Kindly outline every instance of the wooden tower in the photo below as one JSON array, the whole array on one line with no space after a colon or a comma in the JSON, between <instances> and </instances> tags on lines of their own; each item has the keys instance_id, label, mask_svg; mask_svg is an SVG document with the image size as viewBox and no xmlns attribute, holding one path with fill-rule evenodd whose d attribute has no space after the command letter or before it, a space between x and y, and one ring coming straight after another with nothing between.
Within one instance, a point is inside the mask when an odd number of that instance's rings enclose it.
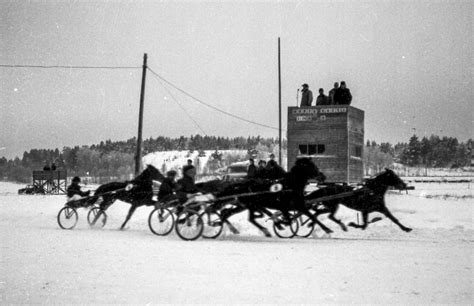
<instances>
[{"instance_id":1,"label":"wooden tower","mask_svg":"<svg viewBox=\"0 0 474 306\"><path fill-rule=\"evenodd\" d=\"M316 164L326 176L328 182L341 182L352 183L361 182L363 177L363 162L362 158L364 143L364 112L354 107L345 105L332 105L328 106L288 107L288 128L287 132L288 146L288 170L292 167L297 157L311 157Z\"/></svg>"}]
</instances>

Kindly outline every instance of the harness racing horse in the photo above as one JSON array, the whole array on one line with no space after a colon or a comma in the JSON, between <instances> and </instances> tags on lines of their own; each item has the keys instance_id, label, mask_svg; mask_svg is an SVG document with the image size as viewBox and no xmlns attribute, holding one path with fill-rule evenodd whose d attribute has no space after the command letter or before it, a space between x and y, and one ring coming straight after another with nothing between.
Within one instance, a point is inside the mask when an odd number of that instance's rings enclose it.
<instances>
[{"instance_id":1,"label":"harness racing horse","mask_svg":"<svg viewBox=\"0 0 474 306\"><path fill-rule=\"evenodd\" d=\"M390 169L386 168L384 171L367 180L361 189L356 189L350 186L332 185L328 186L315 191L309 194L305 198L306 202L313 202L316 212L315 216L329 212L329 219L339 224L344 231L348 231L346 227L340 220L335 217L339 204L342 204L347 207L362 212L362 224L360 225L351 222L347 225L365 230L369 224L380 220L378 217L369 222L368 219L368 214L374 212L378 212L383 214L400 227L404 232L410 232L412 229L401 224L391 213L388 209L384 200L384 196L389 187L393 187L399 189L406 189L406 184ZM334 196L338 197L339 194L340 198L320 202L325 208L319 210L317 199L321 199L326 196Z\"/></svg>"},{"instance_id":2,"label":"harness racing horse","mask_svg":"<svg viewBox=\"0 0 474 306\"><path fill-rule=\"evenodd\" d=\"M249 210L249 222L251 223L264 233L269 238L271 235L268 230L255 220L265 215L273 216L269 209L279 210L286 218L286 222L292 222L288 212L292 210L301 212L309 217L312 221L320 226L325 231L329 233L332 231L317 220L315 216L310 213L304 201L304 191L309 179L316 178L321 180L324 176L313 162L308 158L302 158L297 160L289 173L284 173L282 177L275 180L269 180L251 179L236 183L230 185L222 191L214 194L217 198L231 195L235 195L237 200L234 208L226 208L221 211L221 220L230 225L228 218L233 215L241 212L245 210ZM277 227L280 224L276 223ZM234 232L233 227L230 227Z\"/></svg>"},{"instance_id":3,"label":"harness racing horse","mask_svg":"<svg viewBox=\"0 0 474 306\"><path fill-rule=\"evenodd\" d=\"M154 203L152 199L153 195L153 180L159 181L163 181L164 177L154 166L148 165L146 169L131 181L121 182L112 182L101 185L95 192L94 195L99 197L96 203L100 205L99 213L96 215L92 223L93 225L97 221L103 211L107 209L117 200L129 203L131 206L125 220L119 229L123 230L125 226L130 219L136 209L137 208L144 205L153 205Z\"/></svg>"}]
</instances>

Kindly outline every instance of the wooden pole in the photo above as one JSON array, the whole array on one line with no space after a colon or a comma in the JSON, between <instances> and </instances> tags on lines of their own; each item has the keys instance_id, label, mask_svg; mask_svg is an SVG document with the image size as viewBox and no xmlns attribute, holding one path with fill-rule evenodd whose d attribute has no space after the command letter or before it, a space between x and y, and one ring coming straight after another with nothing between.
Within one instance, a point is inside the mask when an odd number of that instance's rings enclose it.
<instances>
[{"instance_id":1,"label":"wooden pole","mask_svg":"<svg viewBox=\"0 0 474 306\"><path fill-rule=\"evenodd\" d=\"M278 86L279 92L279 165L282 166L282 129L281 108L281 61L280 56L281 58L280 45L280 36L278 39L278 78L279 82Z\"/></svg>"},{"instance_id":2,"label":"wooden pole","mask_svg":"<svg viewBox=\"0 0 474 306\"><path fill-rule=\"evenodd\" d=\"M140 98L139 116L138 129L137 147L135 165L135 176L136 176L140 173L141 169L141 155L142 139L143 117L144 102L145 90L146 75L147 65L147 55L145 52L143 62L142 78Z\"/></svg>"}]
</instances>

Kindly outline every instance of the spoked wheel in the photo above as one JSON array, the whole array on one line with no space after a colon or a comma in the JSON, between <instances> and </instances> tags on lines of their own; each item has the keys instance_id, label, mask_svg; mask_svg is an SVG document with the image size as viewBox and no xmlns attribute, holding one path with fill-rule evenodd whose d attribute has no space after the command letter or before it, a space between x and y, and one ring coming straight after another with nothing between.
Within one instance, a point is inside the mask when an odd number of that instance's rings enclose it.
<instances>
[{"instance_id":1,"label":"spoked wheel","mask_svg":"<svg viewBox=\"0 0 474 306\"><path fill-rule=\"evenodd\" d=\"M169 234L172 230L175 222L174 217L170 210L166 208L155 208L150 214L148 220L148 224L151 231L155 234L160 236L164 236Z\"/></svg>"},{"instance_id":2,"label":"spoked wheel","mask_svg":"<svg viewBox=\"0 0 474 306\"><path fill-rule=\"evenodd\" d=\"M202 235L203 238L209 238L213 239L218 237L222 232L223 228L223 223L220 216L217 212L203 212L200 216L202 219L203 224L204 222L204 227Z\"/></svg>"},{"instance_id":3,"label":"spoked wheel","mask_svg":"<svg viewBox=\"0 0 474 306\"><path fill-rule=\"evenodd\" d=\"M60 210L58 214L57 219L59 226L63 229L73 229L76 225L78 221L78 216L77 211L73 208L66 206Z\"/></svg>"},{"instance_id":4,"label":"spoked wheel","mask_svg":"<svg viewBox=\"0 0 474 306\"><path fill-rule=\"evenodd\" d=\"M179 237L185 240L194 240L198 238L202 234L204 227L203 222L198 212L191 210L186 210L179 213L176 219L175 226L176 231Z\"/></svg>"},{"instance_id":5,"label":"spoked wheel","mask_svg":"<svg viewBox=\"0 0 474 306\"><path fill-rule=\"evenodd\" d=\"M309 237L312 233L314 229L314 224L311 219L308 216L304 215L299 216L297 219L299 226L299 227L295 233L297 236L302 237Z\"/></svg>"},{"instance_id":6,"label":"spoked wheel","mask_svg":"<svg viewBox=\"0 0 474 306\"><path fill-rule=\"evenodd\" d=\"M101 210L100 207L95 206L89 210L87 217L88 224L92 227L104 227L107 221L107 216L105 212L106 211Z\"/></svg>"},{"instance_id":7,"label":"spoked wheel","mask_svg":"<svg viewBox=\"0 0 474 306\"><path fill-rule=\"evenodd\" d=\"M297 221L297 219L291 218L291 222L289 225L287 222L283 222L283 215L282 217L282 215L278 217L278 221L273 224L273 228L276 235L281 238L293 238L298 231L299 225ZM277 222L281 220L282 222Z\"/></svg>"}]
</instances>

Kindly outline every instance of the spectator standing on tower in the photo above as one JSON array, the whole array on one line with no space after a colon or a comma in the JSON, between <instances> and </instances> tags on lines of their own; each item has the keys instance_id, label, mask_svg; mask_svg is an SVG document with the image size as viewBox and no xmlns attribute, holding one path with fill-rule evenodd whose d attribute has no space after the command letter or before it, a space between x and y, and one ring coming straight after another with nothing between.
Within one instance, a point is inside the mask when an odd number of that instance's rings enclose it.
<instances>
[{"instance_id":1,"label":"spectator standing on tower","mask_svg":"<svg viewBox=\"0 0 474 306\"><path fill-rule=\"evenodd\" d=\"M303 84L302 87L303 87L302 92L301 102L300 107L304 107L311 106L313 99L313 95L311 90L309 90L309 88L308 84Z\"/></svg>"},{"instance_id":2,"label":"spectator standing on tower","mask_svg":"<svg viewBox=\"0 0 474 306\"><path fill-rule=\"evenodd\" d=\"M336 91L339 87L339 83L335 81L334 86L329 92L328 95L328 105L332 105L336 104L334 102L334 95Z\"/></svg>"},{"instance_id":3,"label":"spectator standing on tower","mask_svg":"<svg viewBox=\"0 0 474 306\"><path fill-rule=\"evenodd\" d=\"M349 89L346 86L345 82L343 81L342 80L340 88L337 89L334 95L334 101L336 105L350 105L352 98L352 96Z\"/></svg>"},{"instance_id":4,"label":"spectator standing on tower","mask_svg":"<svg viewBox=\"0 0 474 306\"><path fill-rule=\"evenodd\" d=\"M324 95L324 89L322 88L319 89L319 94L316 101L316 106L320 106L329 105L328 98L328 96Z\"/></svg>"}]
</instances>

